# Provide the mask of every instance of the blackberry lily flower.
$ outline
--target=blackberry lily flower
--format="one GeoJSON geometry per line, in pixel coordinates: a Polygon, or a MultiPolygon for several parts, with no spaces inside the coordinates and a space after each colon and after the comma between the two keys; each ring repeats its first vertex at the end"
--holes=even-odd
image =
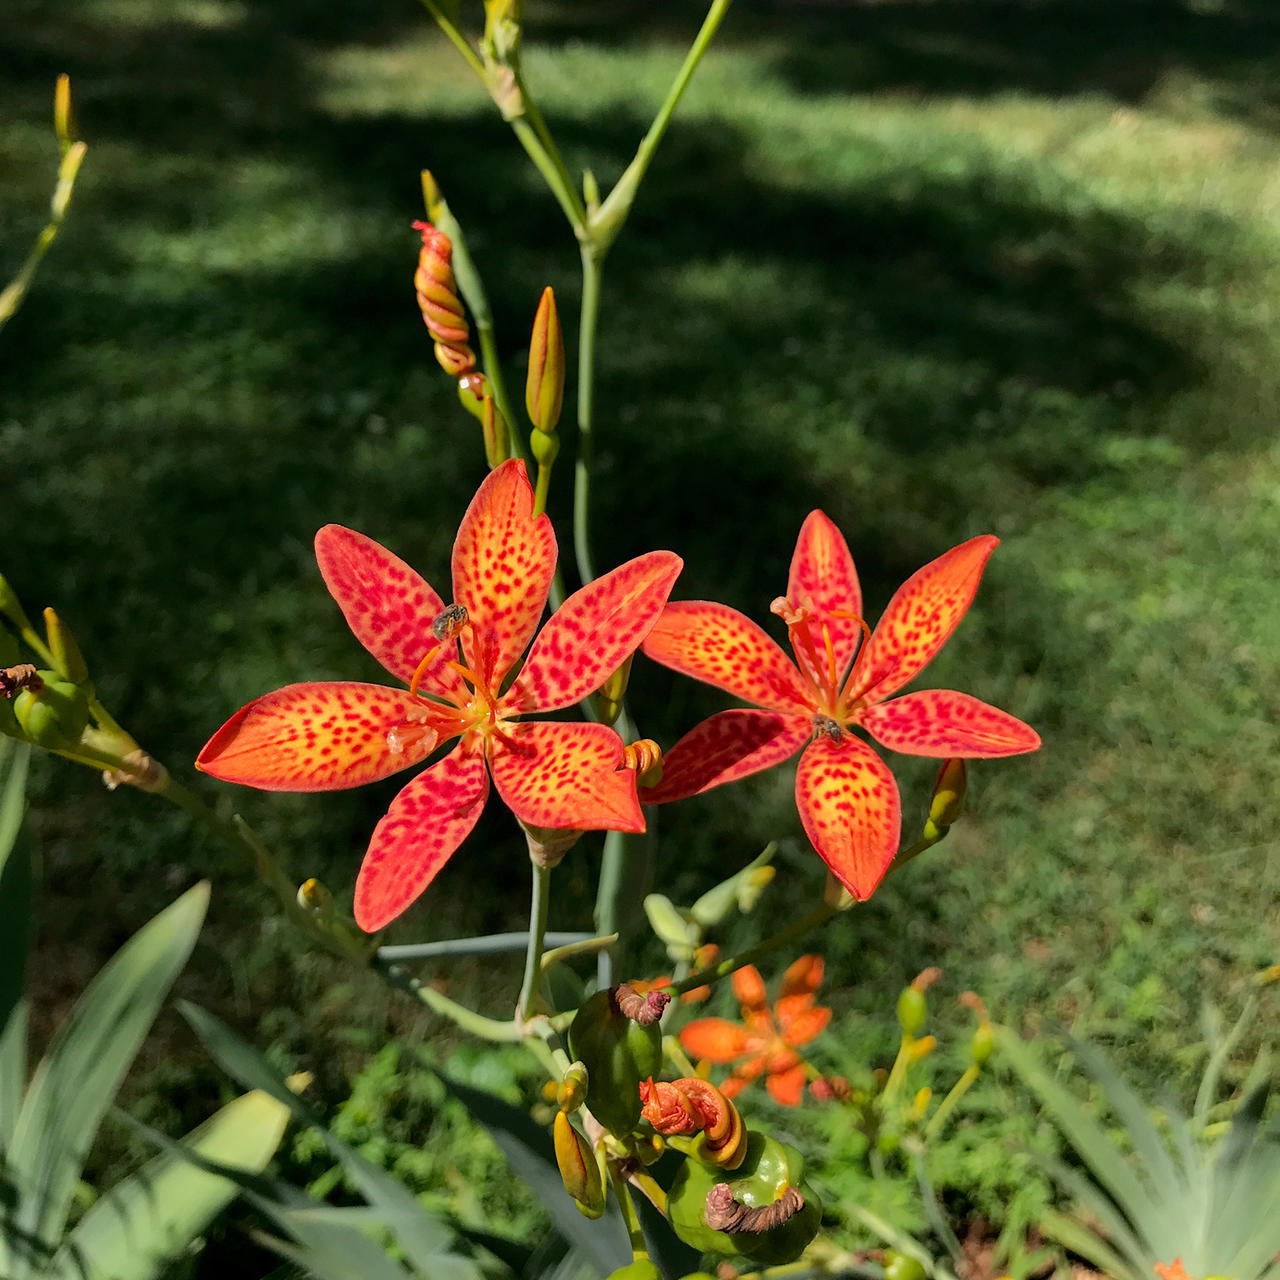
{"type": "Polygon", "coordinates": [[[594,691],[632,654],[658,617],[683,563],[677,555],[657,550],[626,563],[570,596],[541,629],[518,676],[504,692],[503,684],[535,635],[549,592],[558,553],[549,517],[533,515],[534,496],[521,461],[508,460],[487,476],[462,519],[452,553],[453,602],[447,605],[406,563],[364,535],[337,525],[326,525],[315,537],[321,575],[357,638],[408,690],[354,682],[300,683],[261,696],[240,710],[205,744],[196,765],[214,777],[270,791],[325,791],[351,788],[414,766],[451,738],[459,745],[403,787],[373,833],[357,879],[354,908],[357,923],[369,933],[386,926],[421,894],[475,825],[487,799],[490,774],[503,800],[521,822],[541,828],[644,830],[632,769],[625,767],[622,740],[604,724],[519,720],[520,716],[569,707],[594,691]]]}
{"type": "Polygon", "coordinates": [[[662,782],[640,794],[645,805],[678,800],[748,776],[786,760],[803,748],[795,784],[796,803],[807,836],[831,871],[858,901],[867,899],[882,880],[898,849],[901,821],[900,797],[895,779],[877,752],[849,730],[857,726],[891,751],[936,758],[1000,757],[1035,751],[1041,743],[1036,731],[1012,716],[960,691],[924,690],[886,701],[921,671],[943,646],[967,611],[998,538],[983,535],[959,545],[916,572],[894,595],[873,634],[862,618],[861,590],[853,561],[842,534],[824,513],[815,510],[805,520],[792,558],[787,593],[770,607],[787,625],[795,662],[756,624],[727,605],[698,601],[670,603],[642,646],[650,659],[752,702],[755,708],[724,711],[697,725],[664,756],[662,782]]]}

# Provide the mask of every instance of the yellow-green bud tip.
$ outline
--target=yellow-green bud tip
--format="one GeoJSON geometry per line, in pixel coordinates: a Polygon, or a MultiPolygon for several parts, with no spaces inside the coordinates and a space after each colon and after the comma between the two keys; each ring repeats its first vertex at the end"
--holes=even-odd
{"type": "Polygon", "coordinates": [[[532,424],[543,432],[552,432],[561,415],[565,375],[565,355],[562,330],[552,288],[547,287],[543,292],[536,314],[531,337],[526,388],[526,407],[532,424]]]}

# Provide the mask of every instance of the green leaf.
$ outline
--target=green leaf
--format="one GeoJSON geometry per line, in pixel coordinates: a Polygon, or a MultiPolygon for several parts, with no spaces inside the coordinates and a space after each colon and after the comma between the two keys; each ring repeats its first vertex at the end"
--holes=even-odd
{"type": "Polygon", "coordinates": [[[494,1096],[441,1076],[443,1084],[490,1134],[506,1156],[514,1171],[528,1184],[551,1217],[557,1229],[602,1277],[629,1263],[633,1256],[619,1211],[611,1200],[605,1215],[594,1222],[584,1217],[564,1188],[555,1158],[552,1137],[523,1111],[494,1096]]]}
{"type": "Polygon", "coordinates": [[[28,839],[22,825],[25,806],[25,784],[30,752],[30,745],[8,738],[0,738],[0,1152],[9,1150],[26,1080],[26,1009],[23,996],[30,937],[33,886],[32,859],[28,839]]]}
{"type": "Polygon", "coordinates": [[[432,1276],[474,1277],[479,1273],[470,1261],[452,1252],[454,1235],[442,1220],[425,1210],[406,1187],[350,1147],[325,1127],[316,1114],[291,1091],[287,1084],[262,1055],[213,1015],[185,1001],[178,1007],[221,1067],[249,1088],[262,1089],[287,1107],[301,1122],[317,1129],[333,1156],[340,1161],[380,1219],[394,1234],[414,1267],[432,1276]]]}
{"type": "MultiPolygon", "coordinates": [[[[155,1280],[239,1192],[237,1184],[201,1168],[172,1151],[160,1155],[98,1199],[64,1241],[50,1268],[50,1280],[155,1280]]],[[[185,1138],[182,1143],[207,1160],[239,1170],[261,1173],[277,1150],[289,1117],[289,1109],[259,1090],[235,1099],[185,1138]]]]}
{"type": "Polygon", "coordinates": [[[1111,1276],[1118,1280],[1147,1280],[1146,1276],[1141,1276],[1096,1234],[1079,1222],[1051,1209],[1042,1217],[1040,1224],[1047,1236],[1093,1263],[1103,1274],[1111,1276]]]}
{"type": "MultiPolygon", "coordinates": [[[[51,1250],[60,1240],[77,1181],[102,1119],[177,976],[186,963],[201,928],[209,900],[209,886],[206,881],[194,887],[145,926],[106,964],[81,997],[34,1075],[15,1125],[8,1167],[18,1199],[4,1230],[44,1243],[51,1250]]],[[[14,1259],[8,1280],[23,1280],[33,1272],[30,1260],[14,1259]]]]}

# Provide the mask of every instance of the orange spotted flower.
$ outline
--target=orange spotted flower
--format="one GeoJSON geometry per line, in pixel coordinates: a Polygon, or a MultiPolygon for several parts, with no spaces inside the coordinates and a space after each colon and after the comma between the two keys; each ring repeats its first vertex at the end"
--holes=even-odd
{"type": "Polygon", "coordinates": [[[532,640],[549,594],[558,553],[549,517],[533,514],[534,497],[522,461],[510,459],[487,476],[462,519],[452,553],[453,602],[447,606],[425,581],[395,555],[360,533],[331,524],[315,536],[321,575],[357,638],[408,690],[351,682],[295,684],[258,698],[239,711],[209,741],[198,756],[198,768],[221,779],[273,791],[322,791],[352,788],[420,763],[439,745],[456,738],[458,746],[403,787],[372,834],[354,892],[356,921],[370,933],[388,924],[419,896],[475,825],[487,799],[490,775],[503,801],[523,823],[544,828],[643,831],[644,820],[619,736],[604,724],[518,719],[571,706],[595,690],[632,654],[660,614],[683,563],[678,556],[661,550],[631,560],[570,596],[532,640]],[[502,686],[532,639],[526,662],[508,689],[502,686]]]}
{"type": "Polygon", "coordinates": [[[866,900],[878,886],[897,852],[901,827],[900,796],[893,775],[874,749],[849,730],[857,726],[884,746],[901,753],[938,758],[1000,757],[1034,751],[1041,743],[1035,731],[1017,719],[964,693],[929,689],[886,700],[921,671],[942,647],[967,611],[997,538],[985,535],[959,545],[916,572],[894,595],[873,634],[862,618],[861,590],[853,561],[842,534],[824,513],[814,510],[803,523],[791,564],[787,593],[770,607],[786,623],[795,662],[755,623],[726,605],[699,601],[670,603],[642,646],[649,658],[755,704],[712,716],[685,735],[664,757],[662,782],[641,794],[645,804],[679,800],[777,765],[803,748],[795,783],[796,802],[806,834],[828,867],[856,899],[866,900]]]}
{"type": "Polygon", "coordinates": [[[770,1012],[765,985],[756,967],[748,965],[734,972],[732,979],[733,992],[741,1004],[742,1024],[716,1017],[694,1020],[680,1031],[680,1043],[691,1056],[718,1064],[736,1063],[729,1077],[719,1085],[721,1092],[731,1099],[762,1074],[766,1074],[766,1088],[775,1101],[787,1106],[799,1105],[810,1070],[796,1049],[814,1039],[829,1023],[832,1010],[815,1004],[815,993],[823,978],[824,962],[819,955],[805,955],[791,965],[784,975],[781,994],[770,1012]]]}

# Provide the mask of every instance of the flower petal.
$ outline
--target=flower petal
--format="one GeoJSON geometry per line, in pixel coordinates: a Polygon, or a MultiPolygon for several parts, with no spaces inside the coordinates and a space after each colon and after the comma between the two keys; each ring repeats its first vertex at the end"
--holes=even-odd
{"type": "Polygon", "coordinates": [[[684,562],[670,551],[656,551],[633,559],[588,584],[568,598],[544,625],[514,686],[503,702],[515,712],[544,712],[570,706],[596,690],[634,653],[659,617],[684,562]]]}
{"type": "Polygon", "coordinates": [[[346,682],[293,684],[259,698],[243,707],[215,733],[197,757],[196,768],[222,780],[270,791],[310,792],[347,789],[383,778],[424,759],[449,729],[443,724],[431,725],[426,705],[403,691],[376,685],[346,682]],[[406,722],[424,727],[423,735],[407,734],[399,752],[389,746],[388,733],[406,722]]]}
{"type": "Polygon", "coordinates": [[[799,993],[781,996],[774,1006],[774,1014],[778,1027],[784,1030],[801,1013],[815,1005],[816,997],[812,992],[799,993]]]}
{"type": "Polygon", "coordinates": [[[360,869],[353,898],[356,923],[367,932],[376,932],[401,914],[425,889],[479,820],[488,794],[488,776],[481,752],[458,749],[420,774],[401,790],[375,829],[360,869]]]}
{"type": "Polygon", "coordinates": [[[885,874],[898,849],[901,815],[899,792],[891,771],[868,744],[846,732],[838,743],[825,734],[818,737],[804,750],[797,771],[795,794],[802,825],[818,854],[841,882],[858,901],[868,899],[885,874]]]}
{"type": "Polygon", "coordinates": [[[815,992],[821,984],[825,969],[823,957],[818,954],[808,954],[801,957],[791,964],[784,974],[781,994],[783,998],[815,992]]]}
{"type": "Polygon", "coordinates": [[[694,1020],[681,1029],[679,1036],[680,1044],[692,1057],[718,1063],[728,1063],[740,1056],[747,1048],[750,1038],[745,1028],[724,1018],[713,1017],[694,1020]]]}
{"type": "MultiPolygon", "coordinates": [[[[387,670],[408,685],[420,662],[436,644],[431,625],[445,604],[424,579],[398,557],[366,535],[332,523],[321,528],[315,536],[315,553],[322,577],[355,636],[387,670]]],[[[442,647],[425,680],[427,687],[441,693],[466,693],[461,677],[444,660],[456,656],[453,643],[442,647]]]]}
{"type": "Polygon", "coordinates": [[[640,789],[640,800],[645,805],[671,802],[744,778],[790,758],[812,734],[811,718],[750,709],[737,709],[716,714],[696,726],[664,754],[662,780],[656,787],[640,789]]]}
{"type": "Polygon", "coordinates": [[[782,1033],[785,1043],[791,1046],[798,1046],[808,1043],[824,1030],[830,1022],[832,1015],[831,1009],[823,1006],[816,1006],[800,1011],[790,1018],[782,1033]]]}
{"type": "Polygon", "coordinates": [[[462,644],[470,666],[493,691],[531,640],[546,603],[556,564],[557,546],[551,523],[547,515],[533,516],[534,497],[521,460],[512,458],[492,471],[479,488],[464,516],[454,544],[452,562],[454,601],[467,609],[472,625],[461,633],[462,644]]]}
{"type": "Polygon", "coordinates": [[[753,965],[748,964],[734,971],[731,978],[731,984],[734,995],[743,1009],[744,1015],[748,1013],[757,1013],[766,1009],[767,995],[765,984],[758,969],[753,965]]]}
{"type": "Polygon", "coordinates": [[[516,816],[528,824],[552,828],[586,830],[604,829],[637,832],[644,831],[644,820],[636,794],[634,771],[624,766],[622,739],[603,723],[533,722],[510,724],[505,740],[496,736],[491,740],[489,759],[498,793],[516,816]]]}
{"type": "Polygon", "coordinates": [[[965,615],[979,584],[985,564],[1000,540],[985,534],[955,547],[916,572],[895,593],[849,678],[845,701],[859,698],[874,702],[882,701],[917,675],[937,653],[965,615]]]}
{"type": "Polygon", "coordinates": [[[800,1105],[808,1074],[804,1063],[799,1063],[782,1073],[768,1075],[766,1082],[766,1088],[774,1101],[784,1106],[793,1107],[800,1105]]]}
{"type": "Polygon", "coordinates": [[[924,690],[905,695],[888,702],[863,709],[858,720],[882,745],[904,754],[936,758],[996,758],[1038,750],[1042,742],[1034,729],[1009,714],[965,693],[945,690],[924,690]]]}
{"type": "MultiPolygon", "coordinates": [[[[827,626],[836,660],[837,684],[847,670],[862,635],[862,627],[852,618],[831,616],[833,611],[862,616],[862,596],[854,563],[842,533],[822,511],[816,509],[806,518],[799,535],[791,563],[786,597],[796,608],[808,603],[815,613],[814,641],[820,655],[824,652],[820,640],[822,625],[827,626]]],[[[821,685],[828,677],[827,667],[815,671],[807,654],[798,651],[797,659],[821,685]]]]}
{"type": "Polygon", "coordinates": [[[685,601],[669,604],[641,648],[655,662],[724,690],[758,706],[781,712],[810,713],[814,710],[813,698],[797,668],[763,629],[734,609],[713,602],[685,601]]]}

